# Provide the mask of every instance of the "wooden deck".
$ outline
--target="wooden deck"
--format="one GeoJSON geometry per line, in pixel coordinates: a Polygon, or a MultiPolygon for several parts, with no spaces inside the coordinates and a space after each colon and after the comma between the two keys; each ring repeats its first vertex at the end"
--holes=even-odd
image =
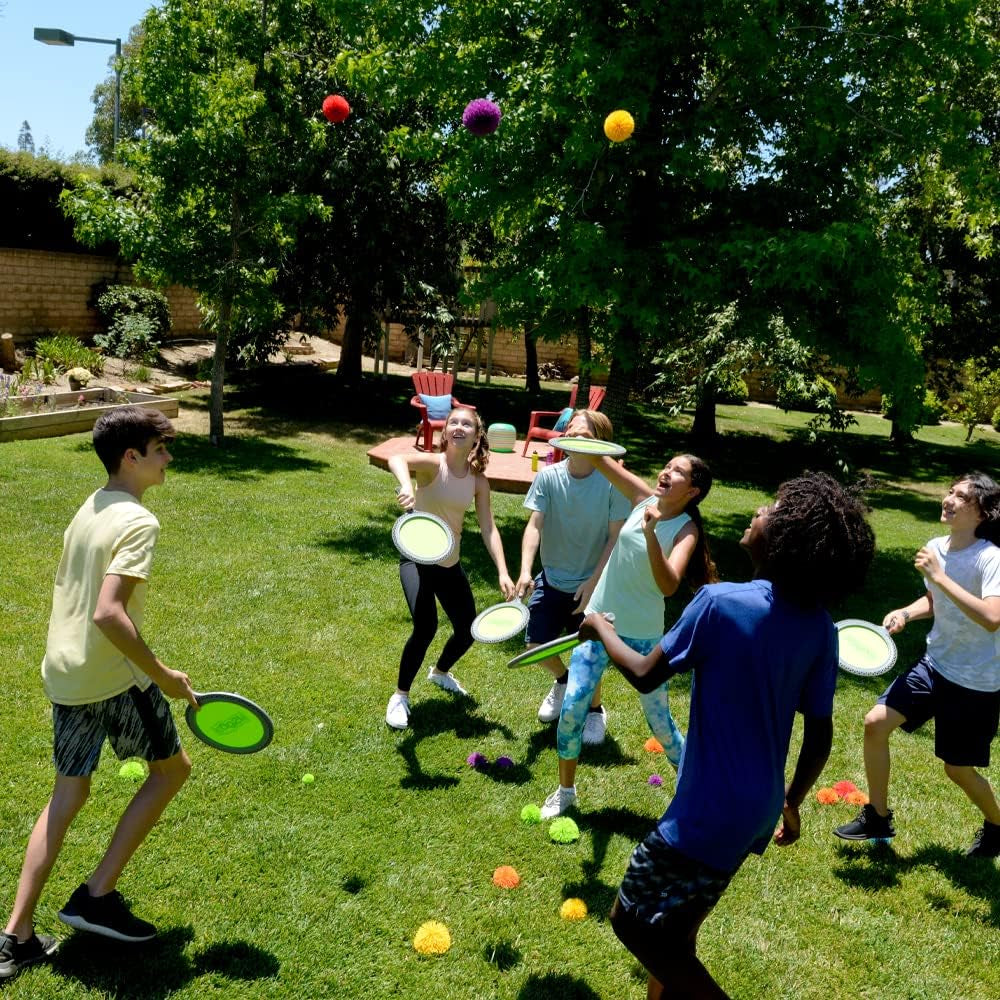
{"type": "MultiPolygon", "coordinates": [[[[535,443],[529,448],[527,457],[522,457],[523,441],[517,441],[513,453],[491,452],[486,474],[493,490],[498,492],[518,494],[526,494],[534,475],[531,470],[531,451],[537,449],[541,468],[550,449],[544,442],[535,443]]],[[[374,447],[367,452],[369,463],[379,468],[387,469],[389,457],[414,450],[414,434],[405,436],[391,438],[374,447]]]]}

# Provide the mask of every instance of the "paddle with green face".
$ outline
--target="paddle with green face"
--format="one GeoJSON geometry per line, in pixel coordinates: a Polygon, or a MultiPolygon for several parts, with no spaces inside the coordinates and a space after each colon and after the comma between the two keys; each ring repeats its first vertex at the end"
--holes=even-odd
{"type": "Polygon", "coordinates": [[[423,511],[412,511],[400,516],[394,523],[392,531],[392,540],[404,558],[420,564],[436,564],[441,562],[451,554],[454,548],[454,534],[446,521],[434,514],[423,511]]]}
{"type": "Polygon", "coordinates": [[[849,673],[860,676],[876,676],[889,671],[896,662],[897,654],[895,643],[887,630],[883,627],[867,621],[858,619],[846,619],[837,623],[840,668],[849,673]]]}
{"type": "MultiPolygon", "coordinates": [[[[583,641],[577,633],[565,635],[528,649],[510,659],[507,664],[508,668],[521,667],[536,664],[552,656],[558,656],[574,648],[583,641]]],[[[614,623],[614,614],[609,612],[603,616],[610,622],[614,623]]]]}
{"type": "Polygon", "coordinates": [[[588,455],[620,457],[626,454],[626,449],[622,446],[608,441],[586,437],[564,437],[549,440],[550,447],[566,452],[588,455]]]}
{"type": "Polygon", "coordinates": [[[479,642],[490,643],[500,643],[512,638],[526,629],[529,617],[529,610],[518,597],[511,601],[498,603],[481,612],[472,623],[471,632],[474,639],[479,642]]]}
{"type": "Polygon", "coordinates": [[[209,746],[222,751],[237,754],[251,754],[263,749],[271,742],[274,732],[273,724],[269,716],[259,705],[239,695],[225,692],[194,693],[199,705],[197,710],[189,705],[186,710],[186,722],[194,735],[209,746]]]}

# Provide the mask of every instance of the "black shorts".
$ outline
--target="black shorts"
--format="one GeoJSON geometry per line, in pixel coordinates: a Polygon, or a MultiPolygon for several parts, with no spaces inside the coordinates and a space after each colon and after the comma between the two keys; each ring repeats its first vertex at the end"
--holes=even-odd
{"type": "Polygon", "coordinates": [[[528,604],[530,616],[525,638],[527,644],[541,644],[578,630],[583,619],[583,615],[572,610],[577,606],[578,602],[574,595],[555,588],[546,580],[544,571],[535,578],[535,586],[528,604]]]}
{"type": "Polygon", "coordinates": [[[93,703],[70,706],[53,704],[54,745],[53,757],[57,774],[68,777],[88,777],[97,769],[105,737],[109,741],[119,759],[137,757],[147,761],[165,760],[180,752],[181,745],[167,699],[154,683],[143,692],[135,686],[114,697],[93,703]]]}
{"type": "Polygon", "coordinates": [[[877,701],[898,712],[907,720],[900,727],[907,732],[913,732],[930,719],[935,718],[935,755],[946,763],[955,766],[985,767],[989,765],[991,744],[997,733],[1000,720],[1000,692],[981,692],[958,685],[944,677],[923,657],[906,672],[895,679],[877,701]]]}
{"type": "Polygon", "coordinates": [[[682,939],[698,926],[715,906],[732,879],[732,874],[717,870],[675,849],[666,842],[657,827],[635,848],[619,891],[618,907],[636,922],[649,927],[659,927],[682,939]]]}

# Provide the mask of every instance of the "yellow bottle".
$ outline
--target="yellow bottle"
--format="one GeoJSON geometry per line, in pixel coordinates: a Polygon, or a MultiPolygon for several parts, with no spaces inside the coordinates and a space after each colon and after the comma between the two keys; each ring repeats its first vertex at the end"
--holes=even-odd
{"type": "Polygon", "coordinates": [[[531,469],[534,474],[538,471],[539,457],[537,451],[533,451],[531,455],[531,469]]]}

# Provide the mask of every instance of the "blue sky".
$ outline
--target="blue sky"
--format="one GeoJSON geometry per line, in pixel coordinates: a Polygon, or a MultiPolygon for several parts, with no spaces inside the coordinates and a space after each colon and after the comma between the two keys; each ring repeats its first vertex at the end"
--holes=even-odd
{"type": "Polygon", "coordinates": [[[150,7],[159,5],[151,0],[0,0],[0,146],[15,150],[22,121],[29,121],[37,150],[44,144],[53,156],[65,159],[86,148],[85,133],[93,117],[91,98],[94,87],[112,72],[107,61],[115,53],[112,45],[77,42],[73,47],[52,46],[33,41],[33,27],[61,28],[75,35],[127,40],[130,30],[150,7]]]}

